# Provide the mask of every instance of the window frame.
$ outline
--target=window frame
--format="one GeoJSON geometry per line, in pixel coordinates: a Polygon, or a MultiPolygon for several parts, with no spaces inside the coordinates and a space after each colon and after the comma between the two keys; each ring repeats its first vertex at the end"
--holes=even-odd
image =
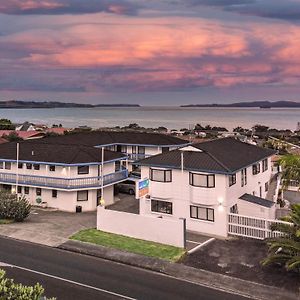
{"type": "Polygon", "coordinates": [[[31,170],[33,166],[31,163],[26,163],[26,168],[27,170],[31,170]]]}
{"type": "Polygon", "coordinates": [[[172,182],[172,170],[170,169],[162,169],[150,168],[150,173],[149,175],[150,181],[157,182],[168,183],[172,182]],[[164,175],[163,176],[164,180],[162,181],[158,180],[154,180],[153,177],[153,171],[164,172],[164,175]],[[167,180],[166,172],[170,172],[170,177],[169,175],[170,180],[167,180]]]}
{"type": "Polygon", "coordinates": [[[255,175],[259,174],[261,169],[260,163],[255,163],[257,164],[253,164],[252,167],[252,174],[255,175]]]}
{"type": "Polygon", "coordinates": [[[264,172],[268,170],[268,158],[267,158],[263,160],[262,163],[262,172],[264,172]]]}
{"type": "Polygon", "coordinates": [[[159,200],[155,199],[151,199],[151,212],[170,215],[173,215],[173,203],[169,201],[159,200]],[[166,206],[164,210],[163,211],[163,206],[159,207],[159,204],[165,204],[166,206]],[[157,207],[157,210],[153,210],[153,207],[157,207]],[[153,205],[154,204],[156,205],[153,205]],[[162,210],[159,210],[160,209],[162,210]]]}
{"type": "Polygon", "coordinates": [[[230,187],[236,184],[237,180],[237,178],[236,173],[234,174],[230,174],[228,177],[229,183],[229,187],[230,187]],[[234,179],[234,180],[231,179],[235,178],[234,179]]]}
{"type": "Polygon", "coordinates": [[[89,191],[87,190],[80,190],[82,191],[77,191],[77,202],[84,202],[88,201],[89,191]],[[83,191],[86,195],[86,199],[79,199],[79,197],[78,197],[80,193],[83,193],[83,191]]]}
{"type": "Polygon", "coordinates": [[[52,198],[57,198],[58,195],[58,191],[54,189],[52,191],[52,198]]]}
{"type": "Polygon", "coordinates": [[[56,170],[56,166],[54,165],[49,165],[49,171],[51,172],[55,172],[56,170]]]}
{"type": "Polygon", "coordinates": [[[215,178],[215,174],[205,174],[199,173],[189,172],[189,184],[194,187],[210,188],[214,188],[216,187],[215,180],[216,182],[215,178]],[[194,175],[201,176],[206,176],[206,186],[199,185],[195,185],[194,182],[194,175]],[[213,179],[213,186],[209,186],[209,178],[212,177],[213,179]]]}
{"type": "Polygon", "coordinates": [[[196,220],[206,221],[211,222],[215,222],[215,210],[212,208],[205,207],[193,205],[190,205],[190,218],[196,220]],[[206,218],[204,219],[199,217],[199,209],[203,209],[205,210],[206,218]],[[196,208],[197,215],[196,217],[192,217],[192,209],[195,208],[196,208]],[[209,220],[208,213],[210,210],[212,213],[213,218],[209,220]]]}
{"type": "Polygon", "coordinates": [[[38,171],[39,169],[40,171],[40,164],[33,164],[33,169],[38,171]]]}
{"type": "Polygon", "coordinates": [[[79,166],[77,167],[77,171],[78,175],[85,175],[89,174],[89,165],[82,165],[84,166],[79,166]],[[80,169],[86,169],[86,171],[80,171],[80,169]]]}
{"type": "Polygon", "coordinates": [[[7,170],[11,170],[12,166],[12,163],[10,162],[5,162],[5,169],[7,170]]]}
{"type": "Polygon", "coordinates": [[[247,185],[247,168],[243,168],[241,171],[241,187],[243,187],[247,185]]]}
{"type": "Polygon", "coordinates": [[[42,189],[40,188],[36,188],[36,196],[42,196],[42,189]]]}

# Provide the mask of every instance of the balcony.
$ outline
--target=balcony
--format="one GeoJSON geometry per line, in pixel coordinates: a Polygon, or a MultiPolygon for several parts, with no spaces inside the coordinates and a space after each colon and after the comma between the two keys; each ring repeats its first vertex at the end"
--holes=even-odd
{"type": "MultiPolygon", "coordinates": [[[[87,188],[100,188],[102,183],[101,176],[93,177],[71,178],[63,178],[40,176],[23,175],[19,174],[18,177],[18,184],[23,185],[43,187],[62,189],[71,190],[87,188]]],[[[118,182],[123,180],[128,177],[128,170],[123,170],[114,173],[108,174],[103,176],[103,185],[104,187],[118,182]]],[[[0,173],[0,183],[5,184],[11,184],[15,185],[17,178],[17,174],[9,173],[0,173]]]]}
{"type": "Polygon", "coordinates": [[[127,155],[128,159],[128,160],[132,161],[136,161],[146,158],[150,157],[151,155],[142,154],[126,153],[122,153],[126,155],[127,155]]]}

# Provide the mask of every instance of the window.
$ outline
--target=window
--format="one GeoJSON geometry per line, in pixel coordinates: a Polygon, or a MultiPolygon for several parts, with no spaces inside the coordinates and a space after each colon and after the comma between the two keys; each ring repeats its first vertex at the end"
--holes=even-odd
{"type": "Polygon", "coordinates": [[[166,153],[169,152],[169,147],[162,147],[162,153],[166,153]]]}
{"type": "Polygon", "coordinates": [[[51,172],[55,172],[56,167],[54,166],[56,165],[50,165],[49,169],[51,172]]]}
{"type": "Polygon", "coordinates": [[[268,170],[268,159],[264,159],[262,162],[262,172],[266,172],[264,171],[268,170]]]}
{"type": "Polygon", "coordinates": [[[4,169],[4,162],[0,162],[0,169],[4,169]]]}
{"type": "Polygon", "coordinates": [[[23,167],[23,163],[18,163],[18,169],[22,169],[23,167]]]}
{"type": "Polygon", "coordinates": [[[78,166],[78,174],[82,175],[83,174],[89,174],[89,166],[78,166]]]}
{"type": "Polygon", "coordinates": [[[136,154],[137,152],[137,147],[136,146],[132,146],[132,154],[136,154]]]}
{"type": "Polygon", "coordinates": [[[246,185],[247,185],[247,169],[245,168],[241,170],[241,185],[242,187],[246,185]]]}
{"type": "Polygon", "coordinates": [[[11,162],[5,162],[5,169],[10,170],[11,168],[11,162]]]}
{"type": "Polygon", "coordinates": [[[19,186],[17,188],[17,193],[21,194],[22,192],[22,188],[23,187],[19,186]]]}
{"type": "Polygon", "coordinates": [[[151,181],[164,182],[171,182],[172,180],[172,170],[168,170],[152,169],[151,167],[150,172],[150,179],[151,181]]]}
{"type": "Polygon", "coordinates": [[[32,165],[34,166],[34,170],[40,170],[40,166],[41,165],[37,164],[32,165]]]}
{"type": "Polygon", "coordinates": [[[190,216],[192,219],[196,219],[208,221],[214,222],[214,209],[202,207],[196,206],[190,206],[190,216]]]}
{"type": "Polygon", "coordinates": [[[265,192],[268,192],[269,188],[269,183],[267,181],[265,184],[265,192]]]}
{"type": "Polygon", "coordinates": [[[259,173],[260,173],[260,164],[258,163],[253,165],[252,166],[252,171],[253,175],[255,175],[259,173]]]}
{"type": "Polygon", "coordinates": [[[233,175],[229,175],[229,186],[231,186],[235,184],[236,184],[236,174],[231,174],[233,175]]]}
{"type": "Polygon", "coordinates": [[[214,188],[215,186],[215,176],[214,174],[210,175],[193,173],[190,173],[190,179],[189,177],[190,183],[190,185],[198,187],[214,188]]]}
{"type": "Polygon", "coordinates": [[[172,202],[163,201],[155,200],[151,200],[151,211],[154,212],[169,214],[172,214],[172,202]]]}
{"type": "Polygon", "coordinates": [[[231,208],[230,206],[230,213],[237,214],[238,214],[238,207],[236,203],[235,206],[234,204],[231,208]]]}
{"type": "Polygon", "coordinates": [[[145,147],[143,146],[138,146],[138,154],[145,154],[145,147]]]}
{"type": "Polygon", "coordinates": [[[77,194],[77,201],[88,201],[88,191],[86,190],[82,191],[78,191],[77,194]]]}
{"type": "Polygon", "coordinates": [[[32,169],[32,164],[28,163],[26,165],[27,170],[28,169],[32,169]]]}
{"type": "Polygon", "coordinates": [[[42,191],[41,188],[36,188],[36,194],[37,196],[41,196],[42,195],[42,191]]]}
{"type": "Polygon", "coordinates": [[[121,145],[121,151],[119,152],[126,153],[127,153],[127,146],[125,145],[121,145]]]}
{"type": "Polygon", "coordinates": [[[24,188],[24,192],[25,194],[29,194],[29,187],[25,186],[24,188]]]}
{"type": "Polygon", "coordinates": [[[52,190],[52,198],[57,198],[57,190],[52,190]]]}

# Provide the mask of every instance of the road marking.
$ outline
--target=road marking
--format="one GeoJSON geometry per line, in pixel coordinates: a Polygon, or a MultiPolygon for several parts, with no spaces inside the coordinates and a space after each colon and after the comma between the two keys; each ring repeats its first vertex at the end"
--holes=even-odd
{"type": "Polygon", "coordinates": [[[211,238],[209,239],[195,247],[188,251],[188,254],[191,254],[197,251],[204,246],[215,240],[215,238],[211,238]]]}
{"type": "Polygon", "coordinates": [[[41,272],[26,268],[15,265],[9,264],[4,263],[0,262],[0,266],[7,267],[17,268],[18,269],[33,273],[47,277],[55,279],[69,283],[83,287],[94,290],[112,295],[123,299],[132,300],[136,300],[138,299],[134,298],[120,294],[107,290],[99,288],[81,283],[71,280],[70,280],[60,277],[41,272]]]}

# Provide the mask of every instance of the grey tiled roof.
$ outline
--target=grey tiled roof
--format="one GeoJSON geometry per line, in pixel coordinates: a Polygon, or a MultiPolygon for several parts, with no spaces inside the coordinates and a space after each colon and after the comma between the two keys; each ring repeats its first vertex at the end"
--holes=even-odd
{"type": "Polygon", "coordinates": [[[137,164],[151,166],[157,166],[179,168],[181,167],[181,153],[183,153],[183,161],[184,169],[195,170],[218,173],[234,173],[239,170],[250,165],[270,156],[276,153],[272,150],[261,148],[256,146],[241,142],[233,138],[224,138],[193,145],[192,146],[202,151],[181,151],[180,149],[150,157],[139,161],[137,164]]]}
{"type": "MultiPolygon", "coordinates": [[[[25,141],[20,143],[19,149],[19,160],[23,161],[42,162],[69,164],[98,163],[101,162],[101,149],[95,148],[96,147],[69,145],[51,144],[36,142],[29,142],[25,141]]],[[[0,144],[0,160],[16,160],[16,142],[10,143],[0,144]]],[[[124,155],[116,152],[105,150],[104,155],[104,161],[108,161],[117,159],[125,157],[124,155]]]]}
{"type": "Polygon", "coordinates": [[[239,198],[239,199],[255,204],[269,208],[273,206],[275,203],[269,200],[259,197],[249,194],[246,193],[239,198]]]}

